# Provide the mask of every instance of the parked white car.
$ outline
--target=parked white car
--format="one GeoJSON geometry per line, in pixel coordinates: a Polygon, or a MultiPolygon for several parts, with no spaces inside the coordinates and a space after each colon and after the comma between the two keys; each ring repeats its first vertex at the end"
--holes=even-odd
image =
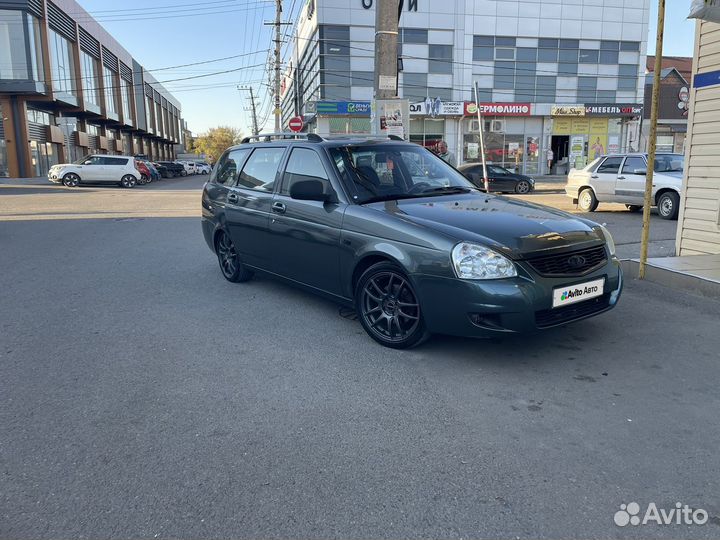
{"type": "Polygon", "coordinates": [[[74,163],[53,165],[48,172],[48,178],[51,182],[63,184],[68,187],[75,187],[84,183],[109,183],[118,184],[126,188],[133,188],[141,178],[141,174],[136,165],[135,158],[128,156],[89,155],[74,163]]]}
{"type": "Polygon", "coordinates": [[[209,164],[202,162],[195,162],[197,174],[210,174],[212,169],[211,168],[209,164]]]}
{"type": "MultiPolygon", "coordinates": [[[[599,157],[582,169],[571,169],[565,189],[566,193],[580,209],[586,212],[594,212],[600,202],[622,203],[631,211],[637,211],[643,208],[648,154],[619,154],[599,157]]],[[[677,219],[678,214],[684,163],[684,156],[680,154],[656,154],[654,170],[652,196],[653,205],[657,207],[659,215],[665,219],[677,219]]]]}
{"type": "Polygon", "coordinates": [[[177,161],[176,163],[182,164],[185,170],[186,174],[187,175],[191,175],[196,174],[196,169],[195,164],[194,162],[186,161],[177,161]]]}

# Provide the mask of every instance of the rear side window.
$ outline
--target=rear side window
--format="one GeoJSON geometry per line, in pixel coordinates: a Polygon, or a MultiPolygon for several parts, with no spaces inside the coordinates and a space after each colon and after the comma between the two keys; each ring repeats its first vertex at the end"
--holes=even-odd
{"type": "Polygon", "coordinates": [[[634,170],[641,169],[646,170],[646,165],[644,160],[640,157],[628,157],[625,161],[622,171],[623,174],[635,174],[634,170]]]}
{"type": "Polygon", "coordinates": [[[103,164],[105,165],[118,166],[123,166],[127,165],[128,160],[125,158],[103,157],[103,164]]]}
{"type": "Polygon", "coordinates": [[[237,185],[244,188],[267,192],[273,191],[276,177],[280,162],[285,151],[285,148],[256,148],[248,159],[238,178],[237,185]]]}
{"type": "Polygon", "coordinates": [[[291,187],[296,181],[315,180],[321,180],[329,183],[329,178],[318,154],[313,150],[301,148],[294,148],[291,153],[286,168],[280,193],[289,196],[291,187]]]}
{"type": "Polygon", "coordinates": [[[214,177],[210,180],[220,184],[231,186],[235,184],[238,172],[250,150],[246,148],[232,150],[224,154],[218,162],[214,170],[214,177]]]}
{"type": "Polygon", "coordinates": [[[609,157],[597,168],[597,173],[614,174],[618,174],[620,166],[623,159],[622,157],[609,157]]]}

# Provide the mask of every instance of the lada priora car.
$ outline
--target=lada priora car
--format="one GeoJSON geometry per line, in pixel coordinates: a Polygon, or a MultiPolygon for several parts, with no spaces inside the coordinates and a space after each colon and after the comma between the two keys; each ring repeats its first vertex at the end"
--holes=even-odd
{"type": "Polygon", "coordinates": [[[555,209],[481,192],[459,172],[421,146],[398,140],[363,138],[326,140],[312,134],[296,140],[287,137],[248,139],[226,151],[216,164],[202,195],[202,231],[227,281],[244,282],[260,271],[355,307],[362,326],[373,339],[388,347],[405,348],[419,344],[433,333],[485,337],[541,330],[587,318],[614,308],[622,292],[622,274],[610,233],[601,225],[555,209]]]}

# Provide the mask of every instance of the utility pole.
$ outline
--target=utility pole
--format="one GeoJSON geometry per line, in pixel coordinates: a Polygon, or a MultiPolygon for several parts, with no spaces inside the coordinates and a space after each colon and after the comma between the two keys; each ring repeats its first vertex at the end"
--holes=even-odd
{"type": "Polygon", "coordinates": [[[386,99],[396,97],[397,91],[398,63],[398,35],[399,21],[398,17],[400,0],[376,0],[375,62],[374,95],[375,99],[386,99]]]}
{"type": "Polygon", "coordinates": [[[665,9],[665,0],[659,0],[656,46],[652,96],[649,142],[643,210],[643,224],[641,242],[641,251],[638,278],[645,279],[646,266],[648,255],[648,249],[650,222],[651,200],[656,151],[658,114],[662,64],[665,9]]]}
{"type": "Polygon", "coordinates": [[[252,134],[256,136],[259,134],[259,129],[257,119],[257,108],[254,95],[252,86],[243,87],[239,86],[238,89],[241,90],[249,90],[250,94],[250,109],[246,108],[244,110],[250,110],[252,114],[252,134]]]}
{"type": "Polygon", "coordinates": [[[275,67],[274,96],[274,104],[275,108],[274,112],[275,118],[275,132],[279,133],[281,129],[280,92],[280,88],[281,62],[280,58],[281,52],[281,26],[282,4],[282,0],[276,0],[275,36],[275,67]]]}

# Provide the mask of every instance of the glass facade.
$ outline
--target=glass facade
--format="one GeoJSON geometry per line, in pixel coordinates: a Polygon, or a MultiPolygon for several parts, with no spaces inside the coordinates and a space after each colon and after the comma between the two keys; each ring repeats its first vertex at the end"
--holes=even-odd
{"type": "Polygon", "coordinates": [[[20,11],[8,10],[0,10],[0,79],[21,80],[29,80],[28,59],[26,49],[26,43],[24,23],[24,13],[20,11]]]}
{"type": "Polygon", "coordinates": [[[474,35],[473,40],[473,62],[493,76],[482,78],[480,100],[539,103],[609,102],[616,100],[618,91],[632,93],[637,91],[640,68],[640,42],[630,41],[585,40],[544,38],[490,36],[474,35]],[[560,87],[557,78],[562,78],[560,87]]]}
{"type": "Polygon", "coordinates": [[[125,124],[133,125],[134,116],[133,111],[131,105],[131,96],[130,83],[122,78],[121,81],[120,88],[121,92],[122,106],[125,124]]]}
{"type": "Polygon", "coordinates": [[[100,100],[97,85],[97,60],[83,50],[80,54],[82,73],[82,84],[84,101],[100,107],[100,100]]]}
{"type": "Polygon", "coordinates": [[[52,59],[51,64],[51,70],[54,90],[60,97],[65,96],[75,96],[75,71],[72,59],[71,43],[51,28],[48,32],[52,59]]]}
{"type": "Polygon", "coordinates": [[[106,66],[103,66],[103,77],[106,109],[107,113],[117,114],[117,106],[115,96],[115,74],[111,69],[106,66]]]}

